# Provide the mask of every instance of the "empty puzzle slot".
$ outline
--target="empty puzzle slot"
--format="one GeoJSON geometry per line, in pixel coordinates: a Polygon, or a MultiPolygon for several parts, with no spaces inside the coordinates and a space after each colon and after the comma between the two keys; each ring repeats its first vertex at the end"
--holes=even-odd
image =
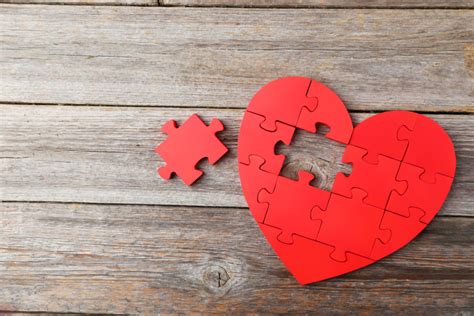
{"type": "Polygon", "coordinates": [[[330,129],[324,125],[321,124],[317,126],[317,133],[311,133],[301,129],[296,129],[293,139],[289,147],[281,142],[276,145],[275,152],[286,156],[284,165],[279,175],[295,180],[298,180],[298,170],[304,170],[310,172],[316,177],[311,183],[311,185],[327,190],[331,190],[337,173],[341,172],[348,175],[352,172],[352,166],[342,162],[342,158],[346,145],[329,139],[324,136],[330,129]]]}

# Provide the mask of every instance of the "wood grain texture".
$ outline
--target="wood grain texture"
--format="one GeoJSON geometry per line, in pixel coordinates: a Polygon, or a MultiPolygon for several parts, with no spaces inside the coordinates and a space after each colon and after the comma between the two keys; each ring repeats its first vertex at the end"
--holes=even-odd
{"type": "Polygon", "coordinates": [[[247,209],[64,204],[34,203],[5,203],[0,205],[0,270],[0,310],[44,310],[55,312],[163,313],[281,313],[289,312],[330,314],[351,312],[356,313],[437,314],[470,312],[473,306],[474,244],[473,234],[474,218],[439,217],[410,245],[378,263],[353,273],[309,286],[302,287],[291,277],[264,239],[247,209]]]}
{"type": "Polygon", "coordinates": [[[474,41],[474,10],[362,10],[286,9],[272,10],[221,8],[161,8],[125,7],[2,5],[0,12],[1,61],[0,66],[1,80],[0,101],[25,103],[137,105],[188,107],[244,108],[252,95],[263,85],[274,78],[291,75],[310,76],[327,84],[339,94],[350,109],[367,110],[407,109],[450,112],[474,112],[473,97],[474,86],[472,49],[474,41]]]}
{"type": "Polygon", "coordinates": [[[289,7],[294,8],[320,8],[324,7],[335,8],[381,8],[385,7],[392,8],[470,8],[474,7],[474,2],[470,0],[437,0],[433,1],[423,0],[373,0],[369,1],[357,0],[333,0],[329,1],[325,0],[159,0],[162,5],[195,6],[213,6],[236,7],[254,7],[269,8],[280,7],[285,8],[289,7]]]}
{"type": "Polygon", "coordinates": [[[122,5],[133,6],[137,5],[144,6],[154,6],[158,5],[158,0],[0,0],[0,3],[15,4],[49,4],[72,5],[122,5]]]}
{"type": "MultiPolygon", "coordinates": [[[[241,191],[237,169],[236,144],[243,110],[229,109],[209,110],[195,109],[139,108],[67,106],[34,106],[2,105],[0,109],[0,158],[1,200],[144,204],[247,207],[241,191]],[[216,166],[209,166],[205,160],[201,165],[206,174],[194,185],[189,188],[176,178],[166,182],[156,174],[156,168],[163,163],[153,150],[167,136],[159,130],[168,119],[176,119],[180,124],[195,111],[208,123],[215,117],[221,118],[227,129],[219,135],[230,151],[216,166]]],[[[437,114],[431,116],[443,126],[453,139],[456,148],[458,161],[457,174],[452,191],[442,211],[447,214],[473,216],[474,193],[474,116],[437,114]]],[[[342,159],[342,147],[309,133],[298,133],[291,148],[277,151],[289,154],[286,162],[289,175],[299,168],[312,170],[323,181],[322,186],[327,187],[338,171],[343,170],[345,165],[337,162],[342,159]]],[[[352,115],[356,124],[371,114],[358,113],[352,115]]]]}

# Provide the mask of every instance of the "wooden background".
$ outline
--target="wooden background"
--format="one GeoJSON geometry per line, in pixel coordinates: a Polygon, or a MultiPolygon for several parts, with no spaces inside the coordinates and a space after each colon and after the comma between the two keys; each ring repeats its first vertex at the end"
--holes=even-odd
{"type": "MultiPolygon", "coordinates": [[[[0,311],[74,313],[285,313],[384,313],[468,314],[474,311],[474,1],[382,0],[363,1],[347,0],[241,0],[2,0],[0,7],[0,279],[0,311]],[[416,110],[437,120],[452,136],[457,151],[458,167],[453,190],[439,215],[426,230],[407,247],[370,267],[304,288],[292,278],[261,235],[243,200],[237,173],[236,142],[240,121],[249,98],[269,80],[288,75],[310,76],[328,85],[343,98],[355,122],[381,111],[396,109],[416,110]],[[220,135],[231,152],[216,166],[200,165],[208,173],[190,189],[177,180],[164,182],[155,174],[160,161],[153,150],[164,138],[159,127],[170,118],[182,121],[196,111],[208,122],[218,116],[228,128],[220,135]]],[[[319,136],[299,132],[291,149],[278,149],[288,154],[285,172],[290,177],[298,167],[309,168],[322,178],[320,185],[327,188],[341,165],[342,148],[319,136]]]]}

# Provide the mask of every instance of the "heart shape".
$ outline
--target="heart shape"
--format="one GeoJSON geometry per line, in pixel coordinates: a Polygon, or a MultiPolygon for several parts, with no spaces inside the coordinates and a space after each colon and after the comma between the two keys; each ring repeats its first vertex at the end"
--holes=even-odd
{"type": "Polygon", "coordinates": [[[407,244],[421,232],[437,213],[446,199],[454,177],[456,165],[454,147],[449,136],[438,124],[426,116],[406,111],[389,111],[370,117],[354,128],[346,107],[336,94],[326,86],[310,78],[298,77],[288,77],[273,81],[261,88],[250,102],[241,125],[238,144],[239,171],[243,191],[250,209],[261,230],[277,254],[289,270],[300,283],[305,284],[319,281],[340,275],[366,266],[396,251],[407,244]],[[317,124],[327,125],[331,130],[324,136],[347,145],[342,162],[353,164],[351,175],[337,174],[331,191],[320,189],[309,185],[314,176],[310,173],[301,170],[297,181],[279,175],[285,159],[284,155],[275,155],[274,148],[278,141],[290,145],[296,127],[315,133],[317,124]]]}

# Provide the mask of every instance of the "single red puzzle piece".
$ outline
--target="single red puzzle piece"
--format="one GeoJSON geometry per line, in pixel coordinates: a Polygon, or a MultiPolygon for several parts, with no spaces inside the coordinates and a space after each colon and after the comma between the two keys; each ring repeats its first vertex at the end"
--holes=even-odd
{"type": "Polygon", "coordinates": [[[396,176],[401,162],[384,156],[379,156],[378,160],[378,164],[370,164],[363,159],[367,150],[351,145],[347,145],[343,158],[343,163],[352,163],[352,172],[349,176],[339,173],[336,175],[332,191],[333,192],[350,198],[352,188],[358,188],[368,193],[364,202],[382,209],[386,207],[390,194],[394,190],[403,193],[406,189],[406,183],[402,181],[397,181],[396,176]]]}
{"type": "Polygon", "coordinates": [[[210,164],[216,163],[228,150],[224,144],[217,138],[216,133],[224,130],[223,124],[217,119],[213,119],[209,127],[195,113],[178,128],[174,120],[169,121],[160,129],[169,136],[154,150],[165,160],[166,166],[159,167],[158,172],[162,178],[169,180],[173,173],[180,177],[186,185],[190,185],[194,182],[201,176],[203,172],[195,168],[198,162],[202,159],[207,157],[210,164]]]}
{"type": "Polygon", "coordinates": [[[398,139],[398,132],[401,127],[404,126],[410,129],[414,127],[418,114],[413,112],[405,111],[390,111],[377,114],[368,118],[355,127],[351,137],[350,144],[366,149],[368,153],[363,157],[366,161],[373,164],[377,164],[380,155],[382,155],[397,160],[402,160],[405,154],[409,142],[398,139]]]}
{"type": "Polygon", "coordinates": [[[260,169],[266,161],[262,158],[257,156],[250,156],[250,165],[239,163],[239,170],[241,181],[244,181],[241,179],[253,179],[247,186],[242,185],[243,191],[247,201],[249,208],[257,222],[263,223],[268,209],[268,204],[258,202],[258,195],[260,190],[264,189],[270,192],[274,190],[278,176],[260,169]]]}
{"type": "Polygon", "coordinates": [[[378,260],[396,251],[406,245],[418,235],[427,225],[423,223],[420,220],[425,214],[421,209],[411,208],[408,217],[406,217],[386,211],[383,216],[380,228],[383,229],[387,229],[391,231],[391,237],[389,241],[385,242],[381,242],[380,240],[376,240],[372,251],[371,258],[375,260],[378,260]]]}
{"type": "Polygon", "coordinates": [[[308,97],[317,98],[318,102],[316,109],[311,109],[307,107],[302,108],[298,121],[296,126],[313,133],[316,133],[316,124],[323,124],[329,127],[330,131],[325,136],[330,139],[346,144],[349,142],[353,129],[352,120],[342,100],[330,89],[321,83],[314,80],[312,80],[308,93],[308,97]]]}
{"type": "Polygon", "coordinates": [[[275,145],[280,141],[289,146],[296,128],[279,122],[276,123],[277,128],[274,132],[270,132],[261,128],[260,124],[265,118],[260,115],[250,112],[245,112],[241,127],[238,148],[238,154],[239,162],[245,164],[250,164],[249,157],[252,155],[256,155],[264,159],[265,163],[261,168],[266,171],[277,175],[279,174],[285,159],[285,155],[275,155],[275,145]],[[242,137],[242,135],[252,135],[252,137],[242,137]]]}
{"type": "Polygon", "coordinates": [[[311,173],[304,171],[300,171],[298,182],[285,177],[279,176],[276,183],[275,189],[272,193],[264,189],[259,193],[259,202],[265,202],[269,203],[268,211],[264,223],[281,229],[281,234],[277,237],[281,242],[289,244],[293,243],[293,234],[297,234],[308,238],[315,239],[318,232],[320,223],[311,219],[311,210],[316,204],[325,209],[329,199],[330,192],[316,188],[309,184],[315,178],[311,173]]]}
{"type": "Polygon", "coordinates": [[[439,210],[443,204],[450,190],[453,178],[438,174],[435,175],[436,183],[429,183],[422,180],[423,169],[406,163],[402,163],[397,175],[397,179],[408,183],[408,187],[405,193],[401,194],[394,192],[391,193],[387,206],[387,210],[401,215],[406,217],[410,215],[409,208],[418,208],[424,211],[426,215],[422,218],[422,222],[429,223],[439,210]]]}
{"type": "Polygon", "coordinates": [[[338,262],[333,260],[330,256],[335,248],[319,242],[295,235],[293,244],[286,244],[279,241],[278,237],[281,233],[280,229],[260,223],[260,228],[264,234],[274,250],[281,259],[287,268],[295,277],[300,284],[307,284],[324,280],[336,276],[350,272],[373,263],[370,259],[348,253],[346,262],[338,262]]]}
{"type": "Polygon", "coordinates": [[[323,220],[316,240],[335,247],[335,251],[330,255],[334,260],[342,262],[347,260],[346,253],[349,252],[369,258],[374,244],[375,240],[379,239],[386,243],[390,238],[390,231],[380,229],[380,224],[385,210],[366,204],[363,201],[367,193],[359,189],[353,189],[351,198],[332,193],[328,205],[326,209],[317,206],[313,208],[312,218],[323,220]]]}
{"type": "Polygon", "coordinates": [[[424,169],[425,171],[422,176],[423,181],[432,183],[436,180],[434,175],[438,173],[453,178],[455,174],[456,164],[456,158],[453,144],[449,136],[441,126],[433,120],[423,115],[418,115],[415,125],[412,131],[406,128],[400,128],[398,135],[398,139],[410,141],[405,155],[403,161],[424,169]]]}
{"type": "Polygon", "coordinates": [[[317,97],[307,97],[307,93],[311,79],[303,77],[285,77],[270,82],[260,89],[251,100],[248,106],[247,111],[255,113],[265,117],[265,120],[261,123],[261,127],[269,131],[274,131],[277,129],[276,122],[281,122],[292,126],[296,126],[301,110],[304,106],[314,111],[318,103],[317,97]]]}

